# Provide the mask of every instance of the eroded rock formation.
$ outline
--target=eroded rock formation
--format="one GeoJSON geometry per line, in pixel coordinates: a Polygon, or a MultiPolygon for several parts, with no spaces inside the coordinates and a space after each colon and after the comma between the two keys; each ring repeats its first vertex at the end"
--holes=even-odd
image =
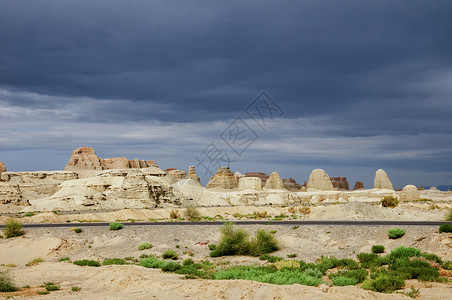
{"type": "Polygon", "coordinates": [[[237,188],[238,186],[237,180],[234,174],[230,169],[229,167],[219,167],[216,174],[210,178],[210,180],[206,186],[208,188],[213,188],[218,187],[226,189],[230,189],[237,188]]]}
{"type": "Polygon", "coordinates": [[[289,179],[283,179],[283,182],[284,188],[290,191],[294,192],[298,192],[301,188],[302,186],[297,183],[294,179],[290,177],[289,179]]]}
{"type": "Polygon", "coordinates": [[[364,189],[364,185],[363,182],[357,181],[356,180],[353,190],[364,189]]]}
{"type": "Polygon", "coordinates": [[[311,172],[307,186],[307,189],[312,189],[328,191],[329,190],[334,190],[333,185],[329,177],[326,172],[322,169],[315,169],[311,172]]]}
{"type": "Polygon", "coordinates": [[[4,172],[6,172],[6,168],[3,162],[0,161],[0,176],[1,178],[1,174],[4,172]]]}
{"type": "Polygon", "coordinates": [[[349,184],[346,178],[347,177],[331,177],[330,179],[332,183],[334,188],[336,188],[340,190],[349,190],[349,184]]]}
{"type": "Polygon", "coordinates": [[[261,181],[261,179],[257,177],[243,177],[239,178],[238,186],[239,190],[262,190],[261,181]]]}
{"type": "Polygon", "coordinates": [[[412,185],[406,185],[402,190],[400,196],[400,201],[410,201],[419,200],[420,198],[420,194],[416,186],[412,185]]]}
{"type": "Polygon", "coordinates": [[[190,166],[188,172],[187,177],[191,179],[200,183],[200,179],[197,175],[196,173],[195,166],[190,166]]]}
{"type": "Polygon", "coordinates": [[[283,190],[284,188],[283,180],[277,172],[272,172],[265,184],[265,189],[276,189],[283,190]]]}
{"type": "Polygon", "coordinates": [[[261,183],[262,187],[264,187],[269,177],[270,176],[266,174],[261,172],[249,172],[244,175],[247,177],[257,177],[261,179],[261,183]]]}
{"type": "Polygon", "coordinates": [[[393,186],[388,176],[384,170],[382,169],[380,169],[376,171],[376,174],[374,180],[374,188],[381,189],[388,189],[393,190],[393,186]]]}

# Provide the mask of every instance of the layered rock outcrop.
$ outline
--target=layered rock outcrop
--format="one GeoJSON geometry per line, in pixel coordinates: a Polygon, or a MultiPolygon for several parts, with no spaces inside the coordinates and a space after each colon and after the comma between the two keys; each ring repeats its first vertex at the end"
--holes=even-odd
{"type": "Polygon", "coordinates": [[[1,174],[4,172],[6,172],[6,168],[3,162],[0,161],[0,176],[1,178],[1,174]]]}
{"type": "Polygon", "coordinates": [[[238,188],[240,190],[262,190],[261,181],[261,179],[257,177],[241,177],[240,179],[239,177],[238,188]]]}
{"type": "Polygon", "coordinates": [[[336,188],[340,190],[349,190],[349,184],[346,178],[347,177],[331,177],[330,179],[332,183],[334,188],[336,188]]]}
{"type": "Polygon", "coordinates": [[[328,191],[330,190],[334,190],[333,185],[330,179],[330,178],[327,174],[323,169],[315,169],[311,172],[307,186],[307,190],[312,189],[328,191]]]}
{"type": "Polygon", "coordinates": [[[416,186],[412,185],[406,185],[402,190],[400,194],[400,201],[412,201],[419,200],[420,198],[420,194],[416,186]]]}
{"type": "Polygon", "coordinates": [[[380,169],[376,171],[376,172],[374,180],[374,188],[379,189],[388,189],[393,190],[393,186],[387,174],[383,169],[380,169]]]}
{"type": "Polygon", "coordinates": [[[219,167],[216,174],[210,178],[209,182],[206,186],[206,188],[213,188],[217,187],[227,189],[233,189],[238,187],[238,183],[236,178],[234,174],[230,169],[229,167],[219,167]]]}
{"type": "Polygon", "coordinates": [[[272,172],[265,184],[265,189],[275,189],[282,190],[284,189],[284,185],[283,180],[277,172],[272,172]]]}
{"type": "Polygon", "coordinates": [[[289,179],[283,179],[283,184],[285,189],[290,190],[288,191],[296,192],[300,191],[300,190],[302,186],[297,183],[294,179],[290,177],[289,179]]]}
{"type": "Polygon", "coordinates": [[[257,177],[261,179],[261,183],[262,187],[264,187],[269,177],[270,176],[266,174],[261,172],[249,172],[245,174],[245,177],[257,177]]]}
{"type": "Polygon", "coordinates": [[[200,179],[197,175],[196,173],[195,166],[190,166],[188,172],[187,177],[191,179],[200,183],[200,179]]]}
{"type": "Polygon", "coordinates": [[[169,176],[170,177],[170,181],[173,183],[177,182],[185,178],[186,178],[186,172],[183,170],[172,169],[167,172],[165,171],[169,176]]]}
{"type": "Polygon", "coordinates": [[[102,159],[97,156],[93,148],[85,147],[80,147],[82,148],[75,149],[65,168],[66,171],[84,171],[116,169],[136,169],[154,167],[158,167],[155,161],[149,160],[150,161],[136,159],[130,160],[124,157],[110,158],[102,159]]]}
{"type": "Polygon", "coordinates": [[[363,182],[357,181],[356,180],[353,190],[364,189],[364,185],[363,182]]]}

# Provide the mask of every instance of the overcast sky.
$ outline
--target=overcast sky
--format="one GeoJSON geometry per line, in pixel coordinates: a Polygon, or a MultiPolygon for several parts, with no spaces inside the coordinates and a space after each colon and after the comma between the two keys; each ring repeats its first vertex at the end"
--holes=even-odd
{"type": "Polygon", "coordinates": [[[293,177],[300,183],[307,180],[312,169],[324,168],[330,176],[346,176],[352,186],[359,179],[370,189],[373,185],[373,176],[378,168],[385,169],[397,188],[407,184],[430,185],[452,184],[452,1],[442,1],[274,1],[44,1],[0,0],[0,159],[10,171],[63,169],[73,149],[83,146],[93,147],[101,158],[122,156],[156,161],[161,168],[185,169],[195,164],[204,184],[217,164],[229,165],[233,171],[248,172],[257,171],[269,173],[277,170],[283,178],[293,177]],[[229,157],[229,163],[215,161],[206,169],[199,163],[214,153],[229,157]],[[232,134],[236,128],[248,135],[238,139],[232,134]]]}

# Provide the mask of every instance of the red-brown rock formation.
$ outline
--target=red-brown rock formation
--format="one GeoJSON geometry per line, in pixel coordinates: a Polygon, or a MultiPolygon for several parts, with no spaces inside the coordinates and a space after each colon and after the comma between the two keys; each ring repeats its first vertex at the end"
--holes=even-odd
{"type": "Polygon", "coordinates": [[[364,189],[364,184],[362,182],[358,181],[356,181],[354,186],[353,190],[364,189]]]}
{"type": "Polygon", "coordinates": [[[331,177],[330,179],[332,183],[334,188],[336,188],[340,190],[349,190],[349,184],[347,181],[346,177],[331,177]]]}
{"type": "Polygon", "coordinates": [[[294,192],[298,192],[301,188],[302,186],[297,183],[294,179],[290,177],[289,179],[283,179],[283,182],[284,188],[288,189],[290,191],[294,192]]]}

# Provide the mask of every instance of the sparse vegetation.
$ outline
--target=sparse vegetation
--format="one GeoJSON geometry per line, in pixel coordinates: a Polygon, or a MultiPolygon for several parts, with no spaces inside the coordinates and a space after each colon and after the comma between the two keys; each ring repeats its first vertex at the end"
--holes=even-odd
{"type": "Polygon", "coordinates": [[[300,213],[301,213],[306,216],[307,215],[311,213],[311,208],[306,206],[304,206],[299,209],[300,213]]]}
{"type": "Polygon", "coordinates": [[[35,215],[36,214],[32,212],[28,212],[24,214],[24,217],[31,217],[35,215]]]}
{"type": "Polygon", "coordinates": [[[223,226],[221,230],[222,236],[220,242],[215,249],[209,254],[213,257],[232,255],[248,255],[257,256],[270,253],[279,250],[278,242],[272,234],[262,230],[257,230],[256,237],[250,240],[247,232],[241,229],[235,229],[232,224],[228,223],[223,226]]]}
{"type": "Polygon", "coordinates": [[[142,251],[145,250],[150,249],[154,246],[151,243],[145,242],[138,245],[138,250],[142,251]]]}
{"type": "Polygon", "coordinates": [[[443,224],[439,227],[439,231],[440,233],[447,232],[452,232],[452,224],[443,224]]]}
{"type": "Polygon", "coordinates": [[[391,239],[396,239],[400,238],[405,235],[405,231],[403,229],[399,228],[393,228],[388,230],[388,237],[391,239]]]}
{"type": "Polygon", "coordinates": [[[294,253],[292,254],[288,254],[287,257],[290,258],[294,258],[298,256],[298,255],[294,253]]]}
{"type": "Polygon", "coordinates": [[[255,219],[259,219],[266,218],[268,214],[267,215],[267,211],[259,212],[256,211],[254,212],[252,217],[255,219]]]}
{"type": "Polygon", "coordinates": [[[49,282],[45,283],[46,292],[47,291],[55,291],[60,289],[61,288],[60,284],[51,282],[49,282]]]}
{"type": "Polygon", "coordinates": [[[123,259],[117,258],[112,258],[110,259],[106,259],[103,261],[103,265],[124,265],[128,263],[123,259]]]}
{"type": "Polygon", "coordinates": [[[112,230],[119,230],[123,228],[123,224],[115,222],[113,222],[109,224],[109,229],[112,230]]]}
{"type": "Polygon", "coordinates": [[[10,238],[24,235],[25,233],[26,232],[22,230],[22,223],[19,221],[13,218],[9,218],[5,223],[5,227],[3,231],[4,237],[6,238],[10,238]]]}
{"type": "Polygon", "coordinates": [[[195,207],[189,206],[189,208],[188,206],[184,212],[184,216],[187,220],[192,221],[198,221],[201,219],[201,215],[200,213],[195,207]]]}
{"type": "Polygon", "coordinates": [[[18,290],[17,286],[15,285],[11,276],[8,271],[1,271],[0,269],[0,292],[13,292],[18,290]]]}
{"type": "Polygon", "coordinates": [[[446,216],[446,221],[452,221],[452,208],[451,208],[446,216]]]}
{"type": "Polygon", "coordinates": [[[170,218],[173,219],[179,219],[180,217],[180,215],[179,210],[171,210],[170,214],[170,218]]]}
{"type": "Polygon", "coordinates": [[[384,196],[380,201],[382,206],[385,207],[393,208],[397,207],[399,203],[399,199],[397,197],[391,196],[384,196]]]}
{"type": "Polygon", "coordinates": [[[75,233],[79,233],[83,232],[83,229],[81,228],[75,228],[74,231],[75,233]]]}
{"type": "Polygon", "coordinates": [[[77,286],[74,286],[70,289],[74,292],[76,292],[81,290],[81,288],[77,286]]]}
{"type": "Polygon", "coordinates": [[[38,258],[35,258],[27,263],[26,266],[33,266],[38,264],[42,262],[44,262],[44,260],[40,257],[36,257],[38,258]]]}
{"type": "Polygon", "coordinates": [[[371,251],[374,253],[384,253],[385,249],[386,248],[382,245],[373,245],[371,251]]]}
{"type": "Polygon", "coordinates": [[[73,263],[80,266],[87,266],[96,267],[100,267],[101,264],[97,261],[91,260],[76,260],[78,261],[74,261],[73,263]]]}
{"type": "Polygon", "coordinates": [[[178,259],[178,255],[176,251],[171,249],[166,250],[162,255],[162,258],[165,259],[171,259],[176,260],[178,259]]]}
{"type": "Polygon", "coordinates": [[[70,262],[70,258],[68,257],[63,257],[59,259],[59,262],[66,262],[64,261],[70,262]]]}

